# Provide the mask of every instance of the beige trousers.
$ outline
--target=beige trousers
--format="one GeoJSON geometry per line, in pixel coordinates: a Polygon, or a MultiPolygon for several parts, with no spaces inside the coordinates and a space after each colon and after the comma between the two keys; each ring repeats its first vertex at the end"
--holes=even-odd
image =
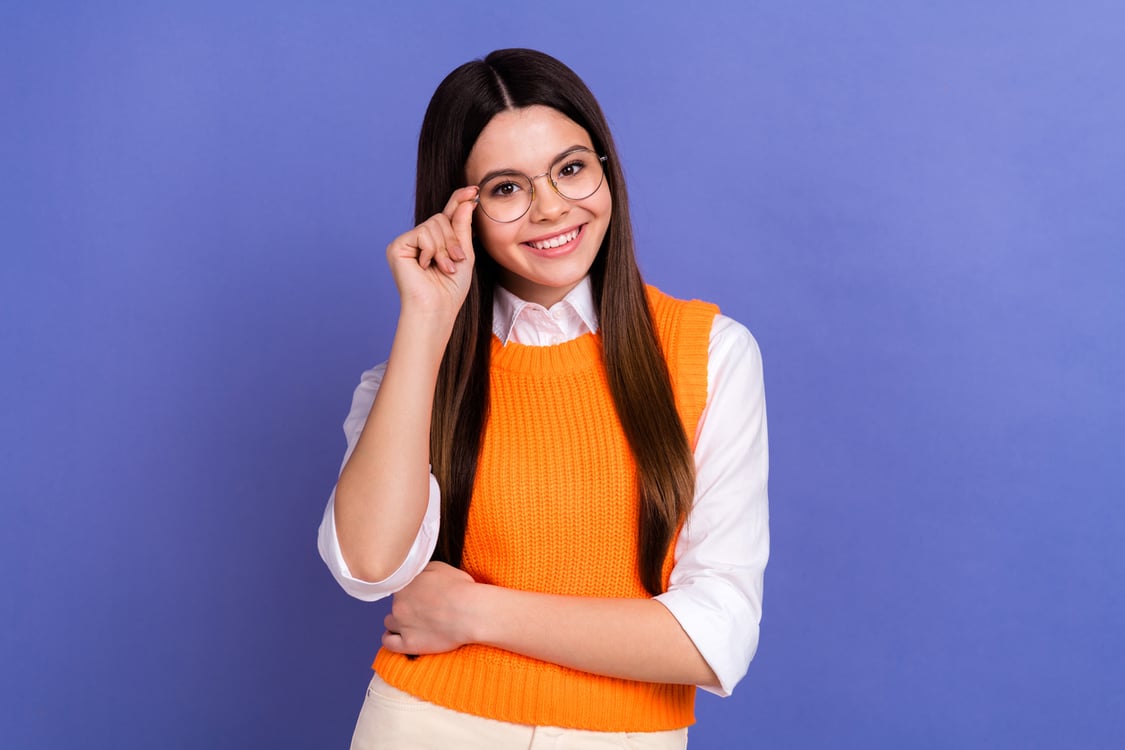
{"type": "Polygon", "coordinates": [[[368,688],[366,698],[358,719],[351,746],[352,750],[539,750],[555,749],[562,750],[608,749],[681,750],[687,746],[687,729],[653,732],[612,733],[549,727],[539,727],[503,722],[463,713],[425,702],[389,685],[376,673],[368,688]]]}

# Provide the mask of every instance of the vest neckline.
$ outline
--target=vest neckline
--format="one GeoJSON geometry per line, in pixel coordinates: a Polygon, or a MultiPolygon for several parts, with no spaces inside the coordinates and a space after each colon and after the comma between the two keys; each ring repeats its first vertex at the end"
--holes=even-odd
{"type": "Polygon", "coordinates": [[[600,366],[603,353],[601,335],[594,332],[588,332],[576,338],[556,345],[542,346],[527,345],[511,342],[504,344],[493,334],[491,341],[491,366],[505,370],[545,374],[578,372],[600,366]]]}

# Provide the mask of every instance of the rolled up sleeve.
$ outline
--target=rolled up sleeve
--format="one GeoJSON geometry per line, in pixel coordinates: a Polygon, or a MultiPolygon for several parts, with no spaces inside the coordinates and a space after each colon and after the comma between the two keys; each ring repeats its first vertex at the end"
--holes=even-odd
{"type": "Polygon", "coordinates": [[[709,345],[708,400],[698,427],[695,451],[696,495],[692,509],[678,537],[669,590],[656,598],[674,615],[719,680],[719,688],[700,686],[718,695],[727,697],[745,674],[758,646],[762,609],[763,577],[769,554],[768,507],[768,445],[762,364],[759,347],[747,328],[724,316],[716,317],[709,345]]]}
{"type": "MultiPolygon", "coordinates": [[[[436,546],[440,520],[440,490],[435,477],[431,472],[427,507],[419,530],[405,559],[396,571],[382,581],[370,582],[355,578],[351,573],[343,557],[336,531],[334,515],[335,487],[330,496],[318,532],[318,551],[333,577],[347,594],[365,601],[375,601],[395,593],[408,585],[430,560],[436,546]]],[[[363,373],[361,380],[354,393],[351,408],[343,426],[348,446],[341,466],[341,472],[353,452],[361,434],[385,371],[385,363],[363,373]]]]}

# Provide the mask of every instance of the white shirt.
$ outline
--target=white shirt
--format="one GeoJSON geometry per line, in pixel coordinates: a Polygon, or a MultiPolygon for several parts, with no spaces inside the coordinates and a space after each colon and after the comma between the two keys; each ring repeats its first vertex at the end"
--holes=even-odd
{"type": "MultiPolygon", "coordinates": [[[[763,575],[768,557],[768,446],[761,356],[756,342],[746,327],[720,314],[714,319],[708,349],[708,398],[697,428],[695,447],[696,491],[693,506],[677,539],[668,591],[655,597],[672,613],[718,678],[721,688],[703,688],[725,697],[746,672],[757,647],[762,607],[763,575]]],[[[494,295],[493,331],[500,341],[539,346],[558,344],[597,330],[598,321],[588,278],[550,309],[522,300],[498,286],[494,295]]],[[[381,582],[368,582],[353,578],[343,558],[334,526],[334,490],[328,502],[317,539],[320,554],[341,587],[353,597],[372,602],[404,588],[427,564],[435,548],[439,529],[440,491],[432,474],[427,510],[413,546],[399,569],[381,582]]],[[[363,373],[343,426],[348,444],[341,470],[358,441],[385,370],[385,363],[363,373]]]]}

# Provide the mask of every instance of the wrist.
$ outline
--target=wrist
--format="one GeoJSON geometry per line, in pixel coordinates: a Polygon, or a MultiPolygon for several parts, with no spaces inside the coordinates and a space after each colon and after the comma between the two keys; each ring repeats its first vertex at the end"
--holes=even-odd
{"type": "Polygon", "coordinates": [[[409,309],[404,306],[400,312],[395,337],[396,344],[401,340],[409,343],[410,348],[420,353],[427,352],[430,357],[436,356],[438,362],[444,354],[453,326],[453,320],[437,312],[415,309],[409,309]]]}
{"type": "Polygon", "coordinates": [[[457,302],[451,299],[441,298],[435,299],[400,293],[400,319],[407,318],[417,324],[445,330],[446,336],[452,328],[464,300],[457,302]]]}
{"type": "Polygon", "coordinates": [[[447,337],[452,328],[453,324],[456,319],[457,311],[431,307],[420,304],[410,304],[404,300],[400,305],[399,321],[407,321],[413,326],[423,327],[440,333],[444,332],[447,337]]]}
{"type": "Polygon", "coordinates": [[[488,644],[492,643],[493,635],[489,625],[497,620],[491,608],[495,605],[495,593],[500,590],[495,586],[475,582],[464,587],[461,601],[462,615],[460,619],[464,629],[462,636],[465,643],[488,644]]]}

